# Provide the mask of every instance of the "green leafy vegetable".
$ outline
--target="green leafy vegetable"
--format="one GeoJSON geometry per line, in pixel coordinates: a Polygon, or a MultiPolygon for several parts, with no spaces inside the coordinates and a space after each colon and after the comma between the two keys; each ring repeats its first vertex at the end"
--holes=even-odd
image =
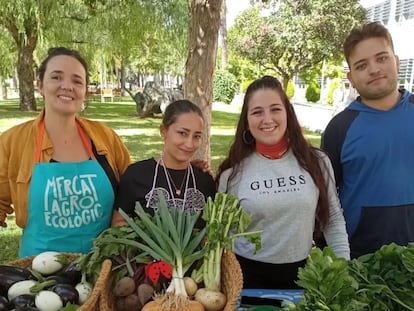
{"type": "Polygon", "coordinates": [[[322,251],[318,249],[313,249],[304,268],[299,269],[299,279],[298,284],[305,289],[302,301],[295,305],[288,302],[289,310],[301,311],[306,310],[339,310],[343,311],[366,310],[384,311],[395,310],[414,310],[414,242],[406,246],[400,246],[392,243],[383,247],[374,253],[365,255],[349,261],[335,257],[331,248],[326,248],[322,251]]]}
{"type": "Polygon", "coordinates": [[[194,276],[197,281],[203,280],[206,288],[212,290],[221,291],[221,259],[224,249],[229,246],[233,249],[235,239],[242,236],[255,245],[255,252],[261,247],[261,231],[248,232],[246,230],[251,221],[250,217],[241,207],[237,198],[229,194],[223,193],[217,193],[213,201],[209,197],[203,211],[203,218],[207,224],[207,241],[205,246],[206,252],[204,258],[202,267],[194,276]]]}
{"type": "Polygon", "coordinates": [[[137,241],[141,240],[139,235],[129,226],[123,226],[111,227],[102,232],[98,237],[94,239],[94,245],[91,251],[87,254],[80,256],[77,260],[77,265],[81,272],[89,277],[91,283],[95,283],[101,270],[102,264],[105,259],[111,259],[113,264],[112,270],[116,272],[116,281],[127,275],[132,276],[132,270],[135,270],[137,264],[144,262],[149,262],[151,259],[149,255],[144,252],[136,253],[136,248],[126,244],[121,244],[117,242],[117,239],[124,239],[137,241]]]}

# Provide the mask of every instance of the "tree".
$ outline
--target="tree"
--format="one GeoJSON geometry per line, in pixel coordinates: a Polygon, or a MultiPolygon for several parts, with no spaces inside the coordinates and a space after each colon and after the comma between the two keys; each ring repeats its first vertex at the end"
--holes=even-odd
{"type": "Polygon", "coordinates": [[[36,110],[36,104],[34,96],[34,75],[33,68],[34,64],[33,57],[33,52],[36,46],[41,31],[40,27],[48,17],[52,8],[58,4],[53,0],[38,1],[32,0],[18,0],[14,1],[0,0],[0,27],[6,30],[8,34],[13,40],[17,48],[17,72],[19,80],[20,109],[25,111],[36,110]]]}
{"type": "Polygon", "coordinates": [[[93,14],[99,15],[104,9],[108,9],[119,2],[115,0],[70,0],[66,1],[46,0],[16,0],[12,1],[4,0],[0,0],[0,29],[6,30],[8,35],[12,38],[15,44],[17,52],[17,60],[16,64],[19,83],[20,109],[24,111],[35,111],[37,107],[34,95],[34,62],[33,55],[38,43],[39,39],[43,40],[44,34],[50,29],[54,29],[58,32],[61,31],[65,33],[64,28],[55,27],[63,20],[78,20],[84,22],[93,14]]]}
{"type": "Polygon", "coordinates": [[[210,162],[210,135],[211,119],[212,101],[213,89],[212,91],[213,77],[217,55],[218,33],[220,25],[220,13],[223,0],[191,0],[188,53],[185,70],[184,83],[184,97],[199,105],[203,113],[205,121],[205,129],[203,135],[204,144],[202,144],[195,157],[204,159],[210,162]]]}
{"type": "Polygon", "coordinates": [[[359,4],[357,0],[315,0],[309,1],[281,0],[279,1],[269,1],[267,15],[257,7],[244,12],[235,22],[234,30],[230,31],[232,38],[229,38],[229,44],[233,50],[238,51],[243,56],[265,67],[273,70],[279,75],[285,88],[288,82],[296,74],[317,65],[325,59],[338,58],[342,53],[342,43],[352,28],[364,20],[366,12],[359,4]]]}
{"type": "Polygon", "coordinates": [[[188,24],[189,20],[188,15],[188,0],[165,0],[163,1],[132,1],[123,7],[119,7],[105,15],[105,29],[111,39],[106,41],[102,50],[107,55],[116,58],[116,63],[118,67],[126,66],[133,67],[139,71],[149,71],[155,73],[173,73],[182,76],[184,69],[184,62],[186,51],[186,45],[182,42],[187,42],[188,24]],[[138,23],[141,27],[135,27],[138,23]]]}
{"type": "Polygon", "coordinates": [[[220,24],[219,33],[221,44],[221,50],[222,48],[221,55],[221,68],[219,69],[225,70],[227,66],[228,59],[227,38],[227,25],[226,21],[227,15],[226,0],[223,0],[222,3],[221,11],[220,24]]]}
{"type": "MultiPolygon", "coordinates": [[[[127,12],[131,14],[123,20],[125,30],[133,29],[136,35],[141,30],[134,24],[125,25],[134,12],[140,11],[141,17],[139,23],[150,19],[151,14],[143,15],[149,11],[145,8],[159,6],[158,1],[142,0],[143,1],[125,0],[19,0],[12,1],[0,0],[0,30],[6,30],[6,34],[12,38],[16,47],[17,59],[16,65],[19,83],[20,109],[25,111],[36,110],[36,104],[34,96],[34,71],[35,63],[34,59],[35,49],[42,55],[46,54],[47,47],[59,44],[78,49],[91,61],[93,55],[98,54],[98,57],[105,58],[112,50],[105,49],[111,41],[110,33],[114,20],[120,21],[123,16],[120,12],[127,12]],[[129,10],[138,7],[142,10],[129,10]],[[100,21],[107,24],[102,27],[100,21]],[[111,19],[107,16],[114,17],[111,19]]],[[[118,32],[117,38],[121,39],[109,46],[122,47],[126,46],[118,43],[126,37],[118,32]]],[[[121,61],[126,61],[121,57],[121,61]]],[[[112,57],[109,61],[113,61],[112,57]]]]}
{"type": "Polygon", "coordinates": [[[15,61],[16,53],[12,40],[9,36],[0,36],[0,100],[7,98],[7,87],[5,81],[5,79],[11,76],[14,70],[15,66],[15,61]]]}

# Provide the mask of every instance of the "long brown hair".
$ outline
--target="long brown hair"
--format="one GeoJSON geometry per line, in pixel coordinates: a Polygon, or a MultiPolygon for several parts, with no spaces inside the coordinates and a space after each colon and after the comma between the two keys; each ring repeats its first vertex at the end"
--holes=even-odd
{"type": "Polygon", "coordinates": [[[233,143],[225,160],[220,164],[216,178],[218,184],[221,174],[227,169],[232,168],[233,170],[229,178],[228,182],[235,177],[240,169],[241,162],[255,151],[255,142],[253,136],[249,135],[247,118],[249,101],[254,93],[259,90],[268,89],[276,91],[281,98],[286,110],[287,116],[287,136],[289,140],[289,146],[299,163],[311,176],[319,191],[318,205],[316,213],[317,224],[322,231],[328,222],[329,216],[329,206],[327,186],[323,172],[326,168],[321,168],[323,161],[320,161],[319,149],[313,147],[306,141],[292,105],[283,89],[281,84],[276,78],[269,76],[265,76],[256,80],[247,88],[233,143]]]}

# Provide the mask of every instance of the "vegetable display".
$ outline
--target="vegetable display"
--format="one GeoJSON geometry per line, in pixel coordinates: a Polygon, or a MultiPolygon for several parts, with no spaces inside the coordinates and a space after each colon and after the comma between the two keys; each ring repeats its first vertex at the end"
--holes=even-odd
{"type": "Polygon", "coordinates": [[[172,268],[172,279],[167,289],[166,289],[168,304],[178,309],[186,304],[188,295],[185,288],[184,279],[185,274],[193,264],[194,262],[203,257],[204,251],[200,246],[205,233],[205,228],[198,232],[193,229],[199,216],[199,212],[187,211],[175,208],[169,210],[165,200],[162,196],[157,210],[153,217],[146,213],[138,202],[135,207],[138,219],[141,221],[139,225],[131,218],[127,214],[120,210],[121,215],[125,218],[128,224],[137,232],[144,243],[123,239],[119,239],[114,242],[130,245],[146,253],[156,260],[161,260],[170,264],[172,268]]]}
{"type": "Polygon", "coordinates": [[[76,310],[82,303],[79,298],[80,294],[76,288],[76,285],[81,283],[81,272],[75,268],[76,266],[75,262],[70,260],[63,254],[56,252],[45,252],[33,257],[31,261],[31,266],[26,269],[21,268],[10,265],[0,265],[0,282],[1,286],[0,301],[0,311],[19,310],[62,311],[76,310]]]}
{"type": "Polygon", "coordinates": [[[288,303],[289,310],[302,311],[306,310],[359,311],[372,310],[379,311],[400,310],[398,311],[410,310],[414,311],[414,242],[406,246],[400,246],[392,243],[383,247],[374,253],[365,255],[353,260],[347,261],[341,258],[336,258],[330,248],[326,248],[322,251],[318,249],[312,250],[305,267],[299,270],[299,279],[298,284],[305,289],[303,299],[296,305],[288,303]]]}
{"type": "Polygon", "coordinates": [[[119,311],[140,310],[144,311],[161,310],[222,310],[226,303],[226,296],[220,292],[222,286],[220,278],[222,254],[226,248],[231,248],[236,238],[243,236],[260,247],[260,232],[247,232],[246,229],[250,222],[250,218],[241,208],[236,198],[225,194],[218,194],[214,201],[209,199],[202,215],[200,211],[187,211],[177,208],[168,208],[165,199],[161,194],[153,216],[145,212],[141,205],[137,202],[135,207],[136,217],[132,218],[121,210],[118,210],[127,222],[124,226],[108,228],[94,240],[94,247],[90,253],[80,257],[79,266],[83,273],[96,274],[103,260],[109,258],[113,261],[113,275],[115,280],[111,294],[116,299],[109,298],[115,305],[115,309],[119,311]],[[194,227],[200,216],[206,220],[207,226],[199,231],[194,227]]]}

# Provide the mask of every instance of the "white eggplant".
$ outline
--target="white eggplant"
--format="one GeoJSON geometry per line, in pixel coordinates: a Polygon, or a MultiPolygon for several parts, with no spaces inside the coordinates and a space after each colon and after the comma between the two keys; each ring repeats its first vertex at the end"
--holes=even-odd
{"type": "Polygon", "coordinates": [[[59,256],[61,256],[62,255],[58,252],[52,251],[47,251],[39,254],[33,258],[32,263],[32,269],[36,271],[37,271],[43,275],[49,275],[54,273],[60,270],[63,266],[59,261],[59,256]]]}
{"type": "Polygon", "coordinates": [[[8,290],[8,300],[10,301],[16,297],[25,294],[30,294],[34,295],[30,290],[33,286],[38,284],[39,283],[33,280],[25,280],[14,283],[8,290]]]}
{"type": "Polygon", "coordinates": [[[59,295],[52,291],[46,290],[42,290],[37,294],[35,298],[35,302],[36,308],[37,308],[41,311],[57,311],[63,307],[63,303],[59,295]]]}
{"type": "Polygon", "coordinates": [[[92,285],[87,282],[80,282],[82,283],[78,283],[75,287],[79,294],[79,304],[81,305],[85,303],[90,296],[92,292],[92,285]]]}

